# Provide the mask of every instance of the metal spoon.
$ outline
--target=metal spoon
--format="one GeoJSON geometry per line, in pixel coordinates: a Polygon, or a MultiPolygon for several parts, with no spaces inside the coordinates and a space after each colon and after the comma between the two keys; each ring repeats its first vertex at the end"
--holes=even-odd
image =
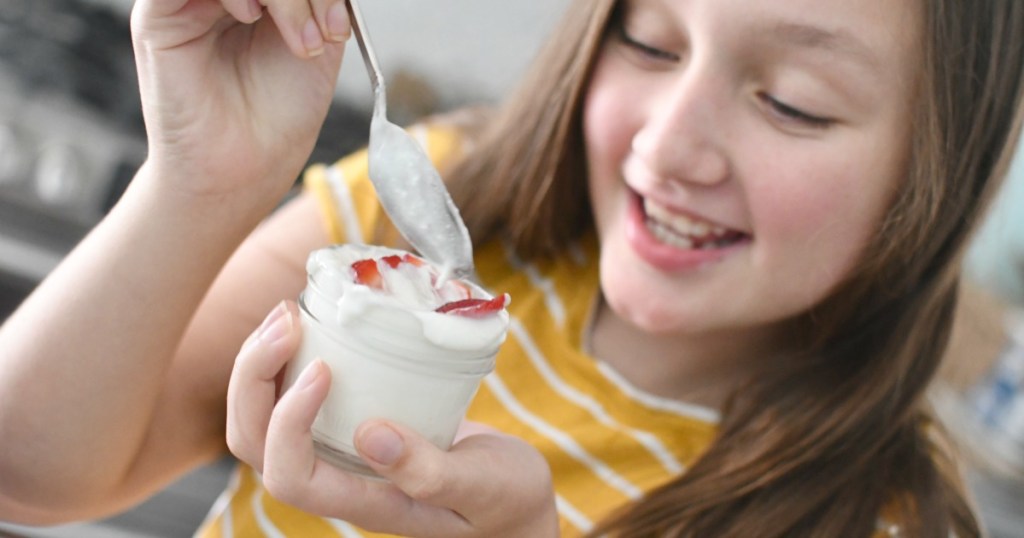
{"type": "Polygon", "coordinates": [[[400,232],[423,257],[442,268],[442,280],[449,274],[468,278],[473,272],[472,247],[467,230],[438,172],[418,142],[403,129],[387,120],[385,83],[356,0],[348,0],[347,4],[351,25],[369,75],[374,94],[374,101],[369,143],[369,175],[382,206],[400,232]]]}

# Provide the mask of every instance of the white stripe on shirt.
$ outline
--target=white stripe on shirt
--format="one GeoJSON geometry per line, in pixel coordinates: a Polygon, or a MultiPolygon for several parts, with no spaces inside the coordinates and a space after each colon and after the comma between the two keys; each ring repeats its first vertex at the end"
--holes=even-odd
{"type": "Polygon", "coordinates": [[[346,242],[350,244],[360,244],[364,243],[363,234],[354,205],[349,187],[346,182],[340,166],[335,165],[326,168],[326,179],[337,205],[340,217],[344,225],[346,238],[346,242]]]}
{"type": "Polygon", "coordinates": [[[326,522],[344,538],[362,538],[362,534],[354,527],[350,524],[341,520],[330,518],[325,518],[326,522]]]}
{"type": "Polygon", "coordinates": [[[685,417],[709,423],[716,424],[720,421],[720,414],[712,409],[702,406],[691,404],[654,395],[643,391],[633,385],[604,361],[596,361],[597,369],[610,381],[614,384],[624,393],[632,399],[650,408],[673,413],[685,417]]]}
{"type": "Polygon", "coordinates": [[[222,535],[226,537],[233,536],[231,513],[230,509],[231,501],[237,492],[240,486],[242,469],[237,466],[232,473],[225,488],[211,506],[203,521],[198,527],[194,536],[199,536],[199,533],[212,523],[218,516],[222,516],[221,523],[222,535]]]}
{"type": "Polygon", "coordinates": [[[679,475],[685,468],[655,435],[648,432],[624,426],[611,417],[600,403],[568,384],[558,376],[526,330],[516,318],[510,320],[510,330],[520,343],[530,361],[551,388],[565,399],[589,412],[598,422],[612,429],[626,433],[643,446],[657,459],[668,472],[679,475]]]}
{"type": "Polygon", "coordinates": [[[571,524],[582,532],[589,532],[593,527],[593,522],[588,518],[574,506],[559,495],[556,494],[556,508],[559,514],[567,520],[571,524]]]}
{"type": "Polygon", "coordinates": [[[515,253],[509,244],[505,243],[504,246],[506,254],[506,258],[513,267],[523,272],[533,286],[541,292],[543,296],[549,312],[556,323],[560,327],[564,326],[566,315],[566,309],[560,298],[557,294],[554,284],[552,280],[540,274],[539,270],[532,264],[524,262],[515,253]]]}
{"type": "Polygon", "coordinates": [[[503,405],[505,409],[519,420],[552,441],[567,454],[587,468],[608,485],[622,493],[632,500],[639,499],[643,494],[642,490],[617,473],[602,461],[588,452],[569,435],[553,426],[528,410],[520,403],[501,380],[495,371],[484,378],[485,383],[503,405]]]}
{"type": "Polygon", "coordinates": [[[251,499],[251,503],[255,519],[261,531],[267,536],[271,538],[286,538],[284,534],[274,525],[266,514],[263,507],[262,498],[264,491],[265,491],[261,484],[257,484],[251,499]]]}

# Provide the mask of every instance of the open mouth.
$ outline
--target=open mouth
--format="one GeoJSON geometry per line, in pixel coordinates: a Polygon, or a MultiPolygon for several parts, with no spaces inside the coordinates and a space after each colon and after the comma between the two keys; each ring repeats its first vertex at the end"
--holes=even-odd
{"type": "Polygon", "coordinates": [[[686,215],[672,212],[666,208],[643,198],[644,221],[647,228],[657,241],[668,246],[689,250],[709,250],[725,248],[749,239],[748,234],[686,215]]]}

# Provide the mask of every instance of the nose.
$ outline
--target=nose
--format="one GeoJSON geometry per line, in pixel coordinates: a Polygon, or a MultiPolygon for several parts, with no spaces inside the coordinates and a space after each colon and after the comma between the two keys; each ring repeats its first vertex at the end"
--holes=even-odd
{"type": "Polygon", "coordinates": [[[653,94],[645,121],[632,140],[632,151],[661,180],[687,184],[713,186],[725,181],[730,176],[730,164],[725,143],[723,122],[727,119],[721,101],[726,92],[707,71],[692,64],[661,92],[653,94]]]}

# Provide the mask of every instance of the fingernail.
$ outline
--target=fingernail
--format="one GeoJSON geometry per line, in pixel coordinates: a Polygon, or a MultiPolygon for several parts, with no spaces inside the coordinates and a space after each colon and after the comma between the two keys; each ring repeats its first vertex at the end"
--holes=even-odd
{"type": "Polygon", "coordinates": [[[320,363],[323,362],[319,359],[316,359],[305,367],[293,384],[292,389],[300,390],[312,385],[315,380],[319,377],[321,370],[320,363]]]}
{"type": "Polygon", "coordinates": [[[347,40],[351,32],[348,13],[343,0],[336,3],[329,8],[326,18],[328,31],[331,37],[334,41],[341,42],[347,40]]]}
{"type": "Polygon", "coordinates": [[[255,22],[261,18],[263,14],[263,6],[259,0],[250,0],[249,7],[252,18],[251,22],[255,22]]]}
{"type": "Polygon", "coordinates": [[[404,443],[400,435],[393,429],[385,425],[373,425],[360,435],[360,447],[362,454],[382,465],[391,465],[398,461],[404,449],[404,443]]]}
{"type": "Polygon", "coordinates": [[[291,331],[293,322],[292,315],[284,302],[281,302],[268,316],[259,329],[258,335],[260,340],[266,343],[272,343],[280,339],[291,331]]]}
{"type": "Polygon", "coordinates": [[[323,39],[319,28],[314,20],[311,17],[306,23],[303,29],[302,34],[303,43],[310,57],[314,57],[322,54],[324,50],[323,45],[323,39]]]}

